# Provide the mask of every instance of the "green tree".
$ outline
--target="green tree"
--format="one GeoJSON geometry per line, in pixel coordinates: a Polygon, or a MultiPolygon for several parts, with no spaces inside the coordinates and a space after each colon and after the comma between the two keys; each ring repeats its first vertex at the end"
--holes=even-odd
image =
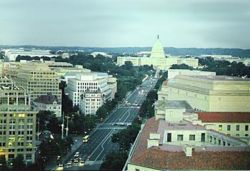
{"type": "Polygon", "coordinates": [[[100,168],[100,171],[121,171],[127,159],[127,154],[128,156],[127,152],[123,151],[119,151],[117,152],[112,152],[107,155],[104,162],[102,164],[100,168]]]}
{"type": "Polygon", "coordinates": [[[15,171],[25,171],[26,167],[26,163],[25,165],[23,155],[19,155],[15,158],[14,158],[12,162],[13,162],[13,166],[12,170],[15,171]]]}
{"type": "Polygon", "coordinates": [[[6,159],[4,155],[0,155],[0,170],[3,171],[8,171],[8,169],[6,159]]]}

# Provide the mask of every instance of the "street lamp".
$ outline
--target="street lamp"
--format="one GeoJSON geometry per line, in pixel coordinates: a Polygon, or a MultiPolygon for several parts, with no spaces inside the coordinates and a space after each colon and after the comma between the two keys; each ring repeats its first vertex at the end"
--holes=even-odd
{"type": "Polygon", "coordinates": [[[63,120],[61,126],[61,137],[63,140],[64,136],[64,111],[63,114],[62,118],[63,120]]]}
{"type": "Polygon", "coordinates": [[[68,135],[69,128],[68,125],[68,119],[71,117],[67,116],[66,115],[67,123],[67,127],[65,128],[66,132],[66,138],[68,135]]]}

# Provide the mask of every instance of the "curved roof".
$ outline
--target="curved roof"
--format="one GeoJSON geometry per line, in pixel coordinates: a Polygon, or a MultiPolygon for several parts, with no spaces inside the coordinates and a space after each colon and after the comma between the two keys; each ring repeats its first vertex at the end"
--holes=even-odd
{"type": "Polygon", "coordinates": [[[158,36],[156,41],[152,48],[151,52],[151,56],[149,57],[158,58],[165,58],[164,46],[163,48],[162,44],[159,39],[159,36],[158,36]]]}

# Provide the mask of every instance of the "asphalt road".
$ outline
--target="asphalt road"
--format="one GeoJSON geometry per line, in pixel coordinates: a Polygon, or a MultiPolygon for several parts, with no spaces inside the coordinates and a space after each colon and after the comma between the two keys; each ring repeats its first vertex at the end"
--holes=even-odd
{"type": "MultiPolygon", "coordinates": [[[[72,164],[72,166],[67,168],[64,167],[65,170],[97,170],[105,158],[108,153],[114,150],[118,150],[119,148],[118,144],[112,143],[111,138],[113,134],[118,132],[118,131],[127,127],[126,125],[121,125],[121,123],[131,123],[138,114],[141,105],[145,99],[149,91],[154,88],[157,81],[158,80],[152,77],[148,77],[145,81],[126,97],[123,102],[116,107],[105,120],[104,122],[96,127],[90,135],[88,143],[82,144],[78,150],[80,154],[80,156],[85,162],[84,166],[79,167],[79,164],[72,164]]],[[[64,164],[73,159],[73,154],[72,157],[64,163],[64,164]]]]}

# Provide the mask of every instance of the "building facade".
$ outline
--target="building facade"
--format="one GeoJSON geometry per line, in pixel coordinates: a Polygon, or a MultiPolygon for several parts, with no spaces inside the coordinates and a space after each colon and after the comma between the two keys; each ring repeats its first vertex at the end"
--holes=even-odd
{"type": "Polygon", "coordinates": [[[198,111],[217,112],[250,112],[250,80],[237,77],[223,76],[194,76],[178,75],[172,79],[168,80],[166,85],[166,92],[167,96],[164,97],[168,100],[184,100],[188,102],[194,109],[198,111]]]}
{"type": "Polygon", "coordinates": [[[79,108],[81,113],[83,113],[85,115],[95,115],[98,108],[102,106],[104,103],[104,98],[102,92],[99,90],[95,91],[91,91],[87,90],[81,95],[80,99],[79,108]]]}
{"type": "Polygon", "coordinates": [[[62,111],[61,107],[61,103],[58,101],[57,96],[53,95],[49,93],[50,94],[40,96],[32,102],[32,107],[37,111],[42,111],[47,110],[45,111],[50,111],[56,115],[56,117],[60,118],[61,116],[62,111]]]}
{"type": "Polygon", "coordinates": [[[1,77],[0,80],[0,155],[5,156],[6,160],[10,161],[19,155],[23,155],[25,163],[32,163],[35,161],[36,139],[36,117],[37,111],[32,111],[31,109],[29,96],[26,93],[25,89],[15,86],[12,81],[5,77],[1,77]]]}
{"type": "Polygon", "coordinates": [[[24,88],[30,96],[31,100],[33,101],[40,96],[45,95],[47,95],[47,93],[51,93],[51,94],[56,96],[60,103],[61,103],[61,90],[59,89],[59,85],[60,81],[59,77],[54,71],[49,68],[47,64],[41,63],[24,63],[12,67],[8,69],[7,75],[11,77],[17,85],[24,88]]]}
{"type": "Polygon", "coordinates": [[[114,97],[112,90],[108,84],[108,74],[104,73],[96,73],[92,72],[90,73],[76,73],[76,74],[73,78],[69,78],[68,81],[68,82],[65,93],[66,92],[69,96],[69,97],[72,101],[74,106],[79,105],[81,96],[87,89],[92,92],[97,92],[95,91],[100,90],[104,98],[104,101],[111,100],[112,100],[112,97],[114,97]]]}
{"type": "MultiPolygon", "coordinates": [[[[143,128],[139,133],[134,144],[131,149],[127,163],[127,170],[132,171],[137,171],[144,170],[142,171],[179,170],[234,170],[249,169],[250,153],[250,143],[249,139],[245,141],[230,136],[221,132],[214,130],[210,127],[192,122],[186,118],[187,113],[193,112],[193,109],[183,101],[171,101],[163,100],[163,103],[158,101],[155,107],[155,117],[149,119],[143,128]]],[[[250,116],[248,120],[249,123],[250,116]]]]}

